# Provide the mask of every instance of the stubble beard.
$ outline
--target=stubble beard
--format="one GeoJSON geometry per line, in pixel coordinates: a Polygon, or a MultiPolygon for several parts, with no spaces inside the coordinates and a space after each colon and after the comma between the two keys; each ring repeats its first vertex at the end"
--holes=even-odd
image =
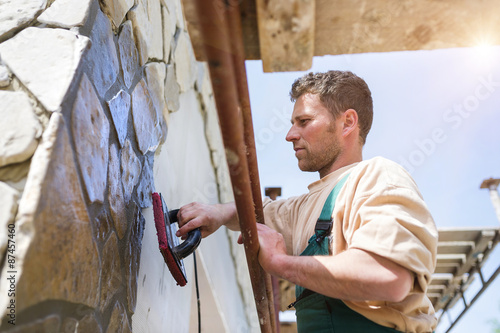
{"type": "Polygon", "coordinates": [[[338,158],[342,152],[342,149],[335,135],[335,129],[333,126],[328,132],[335,138],[332,143],[325,147],[321,147],[318,151],[311,151],[308,146],[305,149],[307,153],[305,157],[301,159],[299,159],[298,164],[300,170],[306,172],[321,172],[321,170],[325,170],[332,166],[338,158]]]}

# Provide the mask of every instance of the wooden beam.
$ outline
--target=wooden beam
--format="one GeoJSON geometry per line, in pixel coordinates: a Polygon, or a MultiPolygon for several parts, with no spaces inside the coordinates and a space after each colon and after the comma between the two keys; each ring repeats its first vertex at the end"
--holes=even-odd
{"type": "Polygon", "coordinates": [[[312,65],[312,58],[314,54],[315,0],[291,0],[287,1],[273,0],[256,0],[257,8],[258,25],[260,48],[260,53],[263,63],[263,68],[264,72],[308,70],[312,65]]]}

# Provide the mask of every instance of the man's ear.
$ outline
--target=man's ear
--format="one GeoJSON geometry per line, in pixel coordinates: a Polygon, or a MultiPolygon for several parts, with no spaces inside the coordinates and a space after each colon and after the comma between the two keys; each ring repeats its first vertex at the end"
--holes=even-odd
{"type": "Polygon", "coordinates": [[[347,109],[343,114],[344,123],[342,131],[342,135],[345,137],[347,136],[357,129],[358,129],[358,117],[357,112],[353,109],[347,109]]]}

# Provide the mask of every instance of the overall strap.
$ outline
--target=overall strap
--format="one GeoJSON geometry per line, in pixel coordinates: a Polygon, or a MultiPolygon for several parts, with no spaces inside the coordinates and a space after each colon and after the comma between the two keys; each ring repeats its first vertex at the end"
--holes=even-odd
{"type": "Polygon", "coordinates": [[[320,243],[325,236],[329,236],[331,232],[333,224],[332,216],[335,204],[336,199],[345,182],[346,182],[349,175],[349,173],[338,182],[330,193],[322,209],[320,216],[317,221],[315,228],[316,242],[320,243]]]}

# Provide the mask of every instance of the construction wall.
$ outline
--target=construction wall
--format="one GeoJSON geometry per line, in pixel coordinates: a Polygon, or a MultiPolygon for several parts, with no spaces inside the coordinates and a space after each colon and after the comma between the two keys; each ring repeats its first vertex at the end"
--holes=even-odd
{"type": "MultiPolygon", "coordinates": [[[[0,306],[1,332],[187,332],[197,324],[193,306],[194,284],[192,256],[185,261],[189,281],[186,287],[177,287],[159,253],[152,213],[151,192],[161,191],[171,210],[192,201],[214,203],[233,199],[206,65],[195,61],[179,0],[17,0],[0,3],[0,249],[1,259],[0,306]]],[[[197,252],[201,289],[202,325],[229,332],[255,331],[258,327],[242,248],[237,246],[234,234],[220,229],[213,237],[205,239],[197,252]]]]}

